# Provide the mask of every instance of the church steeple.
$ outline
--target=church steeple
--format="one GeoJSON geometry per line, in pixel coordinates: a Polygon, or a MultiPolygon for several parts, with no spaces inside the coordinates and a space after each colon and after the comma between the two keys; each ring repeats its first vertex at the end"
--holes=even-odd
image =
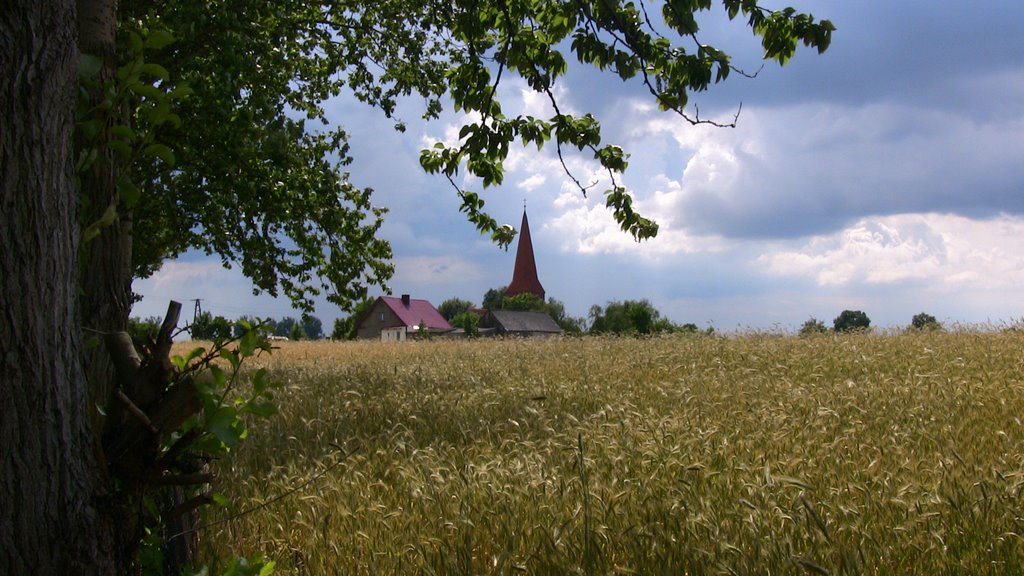
{"type": "Polygon", "coordinates": [[[536,295],[544,301],[545,291],[539,280],[535,260],[527,216],[524,205],[524,210],[518,243],[513,277],[505,292],[505,296],[514,296],[521,293],[530,293],[536,295]]]}

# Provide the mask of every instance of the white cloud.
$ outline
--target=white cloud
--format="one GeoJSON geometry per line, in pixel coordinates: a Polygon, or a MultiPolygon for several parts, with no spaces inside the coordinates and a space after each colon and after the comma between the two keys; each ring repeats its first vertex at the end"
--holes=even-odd
{"type": "Polygon", "coordinates": [[[472,282],[478,280],[482,273],[479,266],[468,260],[455,256],[418,256],[416,257],[401,257],[394,259],[395,275],[390,283],[393,287],[430,285],[457,284],[461,282],[472,282]]]}
{"type": "Polygon", "coordinates": [[[1024,283],[1024,218],[1003,216],[990,220],[977,220],[955,215],[929,213],[866,218],[837,233],[813,237],[795,250],[780,250],[763,254],[757,262],[773,275],[807,277],[822,286],[857,284],[881,285],[920,281],[933,286],[957,290],[968,288],[989,290],[1018,287],[1024,283]]]}
{"type": "Polygon", "coordinates": [[[645,200],[636,200],[635,205],[639,213],[659,223],[659,232],[656,238],[638,242],[620,228],[611,211],[601,203],[587,201],[576,191],[563,191],[553,205],[562,210],[544,227],[554,232],[561,241],[561,251],[585,254],[629,254],[648,260],[659,261],[675,255],[702,252],[716,252],[723,249],[722,239],[716,236],[696,236],[672,227],[672,214],[666,210],[673,205],[673,192],[658,191],[645,200]]]}
{"type": "Polygon", "coordinates": [[[184,286],[198,282],[209,282],[217,278],[232,276],[232,272],[224,268],[220,262],[208,260],[200,260],[198,261],[171,261],[166,263],[150,278],[143,281],[157,290],[165,290],[171,287],[184,286]]]}
{"type": "Polygon", "coordinates": [[[548,177],[543,174],[532,174],[524,179],[519,181],[516,185],[520,188],[528,191],[532,191],[546,183],[548,177]]]}

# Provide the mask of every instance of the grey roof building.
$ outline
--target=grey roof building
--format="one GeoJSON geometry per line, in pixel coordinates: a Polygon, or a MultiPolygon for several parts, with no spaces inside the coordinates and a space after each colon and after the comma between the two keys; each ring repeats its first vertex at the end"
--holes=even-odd
{"type": "Polygon", "coordinates": [[[562,330],[558,325],[547,313],[539,312],[501,310],[491,310],[481,319],[480,326],[481,330],[486,329],[494,329],[497,334],[528,337],[553,336],[561,334],[562,330]]]}

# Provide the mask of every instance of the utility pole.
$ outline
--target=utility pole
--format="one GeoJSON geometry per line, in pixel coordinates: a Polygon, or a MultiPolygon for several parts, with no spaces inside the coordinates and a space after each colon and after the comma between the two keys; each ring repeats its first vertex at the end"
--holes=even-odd
{"type": "Polygon", "coordinates": [[[202,314],[201,303],[202,299],[193,299],[194,305],[194,309],[193,324],[195,323],[198,317],[202,314]]]}

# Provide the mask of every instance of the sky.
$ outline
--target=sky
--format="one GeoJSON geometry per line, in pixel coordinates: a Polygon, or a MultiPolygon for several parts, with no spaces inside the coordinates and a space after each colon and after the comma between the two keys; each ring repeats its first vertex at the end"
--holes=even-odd
{"type": "MultiPolygon", "coordinates": [[[[604,141],[621,145],[631,156],[623,181],[634,194],[636,210],[660,223],[659,237],[639,243],[619,230],[603,201],[604,179],[585,198],[565,174],[552,149],[514,149],[507,163],[504,185],[484,190],[470,179],[460,183],[482,193],[491,216],[518,227],[526,204],[540,279],[549,296],[563,302],[571,316],[586,316],[592,305],[646,298],[668,319],[723,331],[795,330],[812,316],[828,324],[845,309],[865,311],[878,328],[907,326],[914,314],[925,312],[948,324],[998,326],[1016,323],[1024,312],[1024,37],[1017,28],[1024,19],[1024,1],[1006,0],[976,2],[793,0],[787,4],[833,22],[838,27],[826,54],[803,48],[784,68],[767,62],[753,80],[738,75],[691,98],[703,117],[729,122],[742,105],[736,128],[693,126],[678,116],[657,111],[643,87],[591,71],[575,69],[557,88],[563,111],[594,113],[601,121],[604,141]]],[[[380,234],[392,244],[396,273],[389,283],[390,291],[439,303],[456,296],[479,304],[487,290],[510,282],[516,250],[504,251],[479,234],[458,210],[459,201],[446,179],[424,173],[418,163],[419,151],[439,141],[454,142],[463,117],[450,113],[431,123],[420,122],[414,101],[398,110],[409,129],[400,135],[380,113],[343,97],[327,105],[330,119],[350,132],[354,162],[348,169],[355,184],[375,188],[374,203],[390,209],[380,234]]],[[[226,270],[217,259],[189,253],[133,287],[144,298],[132,311],[136,317],[161,316],[168,301],[202,299],[203,309],[224,316],[298,316],[286,300],[252,295],[252,284],[236,270],[226,270]]],[[[703,18],[701,39],[730,53],[735,65],[751,73],[762,66],[760,45],[739,20],[729,23],[718,7],[703,18]]],[[[551,117],[551,109],[521,82],[503,80],[501,95],[505,112],[551,117]]],[[[584,155],[568,155],[567,166],[586,183],[602,178],[596,162],[584,155]]],[[[321,299],[315,312],[327,330],[344,311],[321,299]]]]}

